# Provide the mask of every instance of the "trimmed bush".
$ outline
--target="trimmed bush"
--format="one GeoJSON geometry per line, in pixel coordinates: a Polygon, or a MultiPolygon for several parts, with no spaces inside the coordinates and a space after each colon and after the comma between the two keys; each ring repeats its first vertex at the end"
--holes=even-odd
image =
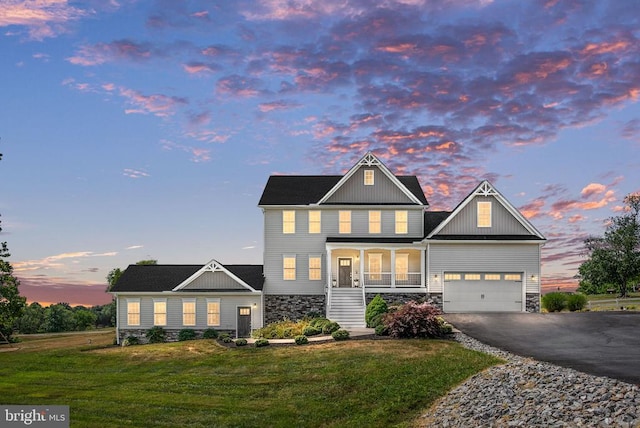
{"type": "Polygon", "coordinates": [[[217,330],[212,328],[208,328],[210,329],[206,329],[203,333],[203,338],[206,339],[217,339],[219,334],[217,330]]]}
{"type": "Polygon", "coordinates": [[[303,335],[299,335],[294,338],[296,345],[303,345],[308,343],[309,342],[307,336],[303,335]]]}
{"type": "Polygon", "coordinates": [[[236,346],[246,346],[248,342],[247,341],[247,340],[243,338],[240,338],[235,341],[236,346]]]}
{"type": "Polygon", "coordinates": [[[388,329],[384,324],[380,324],[375,327],[375,334],[378,336],[388,336],[389,332],[388,333],[388,329]]]}
{"type": "Polygon", "coordinates": [[[567,307],[571,312],[583,310],[587,303],[587,297],[583,294],[572,294],[567,296],[567,307]]]}
{"type": "Polygon", "coordinates": [[[427,303],[418,303],[411,301],[398,308],[398,310],[387,315],[384,319],[384,324],[388,328],[390,336],[398,338],[435,338],[443,336],[442,324],[439,319],[440,311],[435,307],[427,303]]]}
{"type": "Polygon", "coordinates": [[[322,333],[325,334],[331,334],[335,332],[340,329],[340,325],[336,322],[331,321],[331,322],[325,324],[322,329],[322,333]]]}
{"type": "Polygon", "coordinates": [[[365,316],[366,326],[370,328],[374,328],[378,325],[381,324],[383,315],[388,312],[388,308],[387,304],[382,297],[378,293],[371,301],[366,307],[365,316]]]}
{"type": "Polygon", "coordinates": [[[322,333],[322,330],[316,327],[310,325],[306,327],[305,327],[303,331],[303,335],[308,337],[318,335],[322,333]]]}
{"type": "Polygon", "coordinates": [[[269,341],[267,339],[261,338],[263,339],[257,339],[255,342],[255,346],[258,347],[264,347],[269,345],[269,341]]]}
{"type": "Polygon", "coordinates": [[[177,337],[179,342],[180,341],[195,340],[197,336],[197,333],[192,329],[184,329],[180,330],[177,337]]]}
{"type": "Polygon", "coordinates": [[[542,302],[542,307],[549,312],[559,312],[563,310],[567,305],[567,294],[560,292],[552,292],[542,296],[541,300],[542,302]]]}
{"type": "Polygon", "coordinates": [[[166,332],[163,327],[158,326],[154,326],[146,332],[146,339],[147,337],[149,343],[162,343],[166,341],[166,332]]]}
{"type": "Polygon", "coordinates": [[[129,346],[136,345],[140,344],[140,341],[138,337],[137,336],[129,335],[131,336],[127,336],[125,340],[123,342],[123,346],[129,346]]]}
{"type": "Polygon", "coordinates": [[[345,340],[349,339],[350,336],[348,331],[343,329],[338,329],[340,330],[334,331],[331,335],[334,340],[338,341],[345,340]]]}
{"type": "Polygon", "coordinates": [[[322,331],[324,325],[331,322],[329,319],[323,317],[319,317],[311,320],[309,324],[310,326],[315,327],[322,331]]]}

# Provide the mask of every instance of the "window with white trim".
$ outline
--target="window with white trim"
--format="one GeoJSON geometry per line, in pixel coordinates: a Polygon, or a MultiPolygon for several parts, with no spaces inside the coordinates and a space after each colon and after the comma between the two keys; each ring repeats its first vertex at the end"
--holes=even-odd
{"type": "Polygon", "coordinates": [[[480,274],[470,273],[466,273],[468,274],[464,274],[464,279],[467,281],[476,281],[481,279],[481,275],[480,274]]]}
{"type": "Polygon", "coordinates": [[[364,170],[364,185],[367,186],[374,186],[375,170],[370,170],[366,169],[368,170],[364,170]]]}
{"type": "Polygon", "coordinates": [[[166,326],[167,322],[167,299],[154,299],[154,326],[166,326]]]}
{"type": "Polygon", "coordinates": [[[504,277],[505,280],[510,281],[522,281],[522,275],[520,274],[505,274],[504,277]]]}
{"type": "Polygon", "coordinates": [[[395,211],[395,234],[408,234],[408,211],[395,211]]]}
{"type": "Polygon", "coordinates": [[[308,223],[309,233],[312,234],[316,234],[321,233],[321,211],[309,211],[308,214],[308,223]]]}
{"type": "Polygon", "coordinates": [[[484,277],[485,280],[490,281],[497,281],[501,280],[501,274],[485,274],[484,277]]]}
{"type": "Polygon", "coordinates": [[[372,253],[368,255],[369,280],[381,280],[382,266],[382,253],[372,253]]]}
{"type": "Polygon", "coordinates": [[[395,265],[395,272],[397,281],[404,281],[408,280],[409,264],[409,254],[405,254],[399,253],[401,254],[396,254],[395,265]]]}
{"type": "Polygon", "coordinates": [[[477,201],[477,227],[482,228],[488,228],[492,226],[492,220],[491,216],[492,206],[491,201],[477,201]]]}
{"type": "Polygon", "coordinates": [[[183,299],[182,303],[183,311],[183,326],[196,326],[196,299],[183,299]]]}
{"type": "Polygon", "coordinates": [[[295,211],[291,210],[286,210],[282,212],[283,230],[283,234],[295,234],[295,211]]]}
{"type": "Polygon", "coordinates": [[[207,326],[220,326],[220,299],[216,299],[208,298],[207,301],[207,326]]]}
{"type": "Polygon", "coordinates": [[[339,211],[339,233],[342,234],[350,234],[351,232],[351,211],[339,211]]]}
{"type": "Polygon", "coordinates": [[[283,256],[283,280],[296,280],[296,256],[283,256]]]}
{"type": "Polygon", "coordinates": [[[309,280],[321,280],[321,269],[322,261],[320,256],[309,256],[309,280]]]}
{"type": "Polygon", "coordinates": [[[140,299],[127,299],[127,324],[130,326],[140,326],[140,299]]]}
{"type": "Polygon", "coordinates": [[[461,274],[457,273],[445,273],[444,278],[445,281],[458,281],[462,279],[461,274]]]}
{"type": "Polygon", "coordinates": [[[381,212],[379,211],[369,211],[369,233],[372,234],[377,234],[381,233],[381,212]]]}

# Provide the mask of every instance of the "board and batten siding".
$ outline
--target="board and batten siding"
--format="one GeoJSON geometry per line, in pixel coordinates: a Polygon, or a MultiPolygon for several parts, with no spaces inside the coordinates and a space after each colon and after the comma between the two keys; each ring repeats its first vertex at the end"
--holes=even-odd
{"type": "Polygon", "coordinates": [[[260,309],[262,305],[261,296],[253,293],[245,296],[222,294],[201,294],[177,292],[169,294],[165,293],[160,293],[156,295],[118,295],[117,307],[120,324],[119,329],[149,329],[154,326],[154,300],[166,299],[167,305],[167,324],[161,327],[165,329],[185,329],[204,330],[208,328],[214,328],[220,330],[235,330],[237,323],[237,306],[250,306],[252,310],[252,328],[262,328],[262,314],[260,309]],[[220,299],[220,326],[207,326],[207,299],[220,299]],[[183,299],[196,299],[196,324],[187,326],[183,325],[183,299]],[[127,303],[129,299],[140,299],[140,326],[128,326],[127,303]]]}
{"type": "Polygon", "coordinates": [[[235,290],[242,291],[247,289],[239,284],[232,278],[224,272],[203,272],[200,276],[184,287],[183,290],[193,290],[224,289],[235,290]]]}
{"type": "Polygon", "coordinates": [[[348,203],[368,204],[401,204],[414,203],[406,194],[399,189],[397,185],[376,166],[362,166],[325,202],[333,204],[348,203]],[[364,170],[374,170],[374,185],[364,185],[364,170]]]}
{"type": "Polygon", "coordinates": [[[429,243],[428,250],[429,292],[436,293],[443,292],[444,272],[479,272],[524,273],[525,293],[540,293],[540,244],[477,244],[469,243],[451,244],[429,243]],[[439,281],[434,281],[434,275],[438,275],[439,281]]]}
{"type": "Polygon", "coordinates": [[[494,235],[529,235],[530,233],[494,196],[475,196],[472,201],[465,206],[437,235],[467,235],[471,234],[494,235]],[[479,228],[477,225],[477,202],[488,201],[492,202],[491,207],[492,226],[479,228]]]}

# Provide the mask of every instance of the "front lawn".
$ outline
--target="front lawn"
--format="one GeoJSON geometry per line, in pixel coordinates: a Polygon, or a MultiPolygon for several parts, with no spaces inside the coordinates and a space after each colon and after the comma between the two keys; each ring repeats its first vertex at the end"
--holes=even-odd
{"type": "Polygon", "coordinates": [[[498,362],[494,357],[465,349],[455,342],[434,340],[358,340],[299,346],[225,348],[210,340],[204,340],[152,345],[104,348],[102,336],[88,344],[90,333],[83,341],[74,336],[67,347],[62,336],[58,340],[59,346],[34,347],[31,339],[17,345],[23,349],[0,353],[0,394],[3,404],[70,405],[72,426],[120,427],[124,426],[235,427],[283,427],[408,426],[439,397],[468,377],[498,362]]]}

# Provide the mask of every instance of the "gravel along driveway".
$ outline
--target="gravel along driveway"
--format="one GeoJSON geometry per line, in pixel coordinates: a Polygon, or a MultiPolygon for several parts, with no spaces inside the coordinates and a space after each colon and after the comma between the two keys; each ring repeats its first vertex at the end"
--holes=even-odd
{"type": "Polygon", "coordinates": [[[570,368],[593,375],[610,377],[640,386],[640,312],[585,312],[583,313],[552,313],[548,314],[508,313],[444,314],[444,318],[463,333],[485,344],[522,356],[570,368]]]}

